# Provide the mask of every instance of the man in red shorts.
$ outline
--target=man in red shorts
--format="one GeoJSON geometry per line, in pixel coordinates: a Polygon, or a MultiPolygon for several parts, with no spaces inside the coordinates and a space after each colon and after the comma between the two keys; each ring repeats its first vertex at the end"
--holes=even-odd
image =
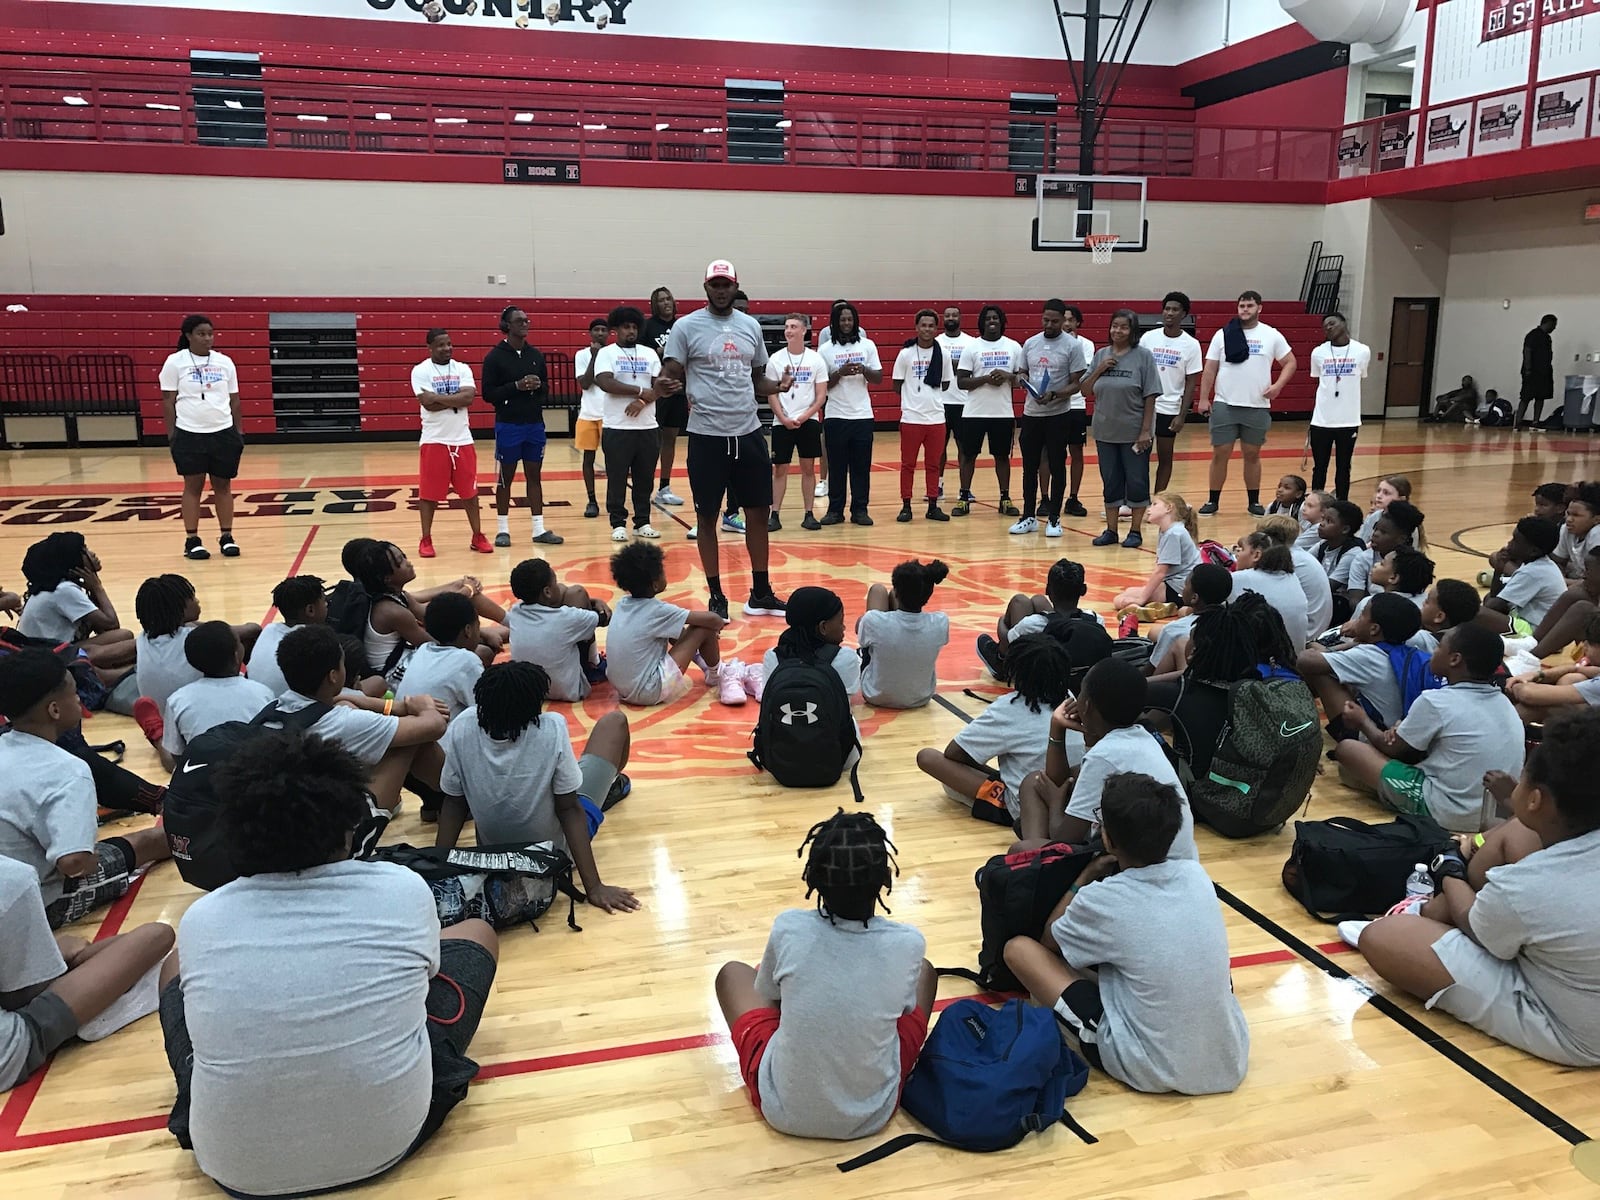
{"type": "Polygon", "coordinates": [[[451,337],[444,328],[431,328],[426,335],[430,356],[413,369],[410,385],[421,407],[419,486],[421,537],[418,554],[423,558],[436,557],[432,536],[434,514],[439,504],[447,502],[452,489],[463,502],[472,534],[470,550],[493,554],[493,548],[481,530],[475,447],[466,412],[478,393],[470,366],[453,361],[451,337]]]}

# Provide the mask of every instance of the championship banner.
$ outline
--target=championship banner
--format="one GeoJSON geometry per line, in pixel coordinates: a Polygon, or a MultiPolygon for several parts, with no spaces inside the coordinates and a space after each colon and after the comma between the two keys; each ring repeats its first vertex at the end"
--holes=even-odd
{"type": "Polygon", "coordinates": [[[1600,0],[1485,0],[1481,42],[1487,42],[1531,30],[1536,10],[1542,7],[1541,22],[1546,25],[1579,17],[1600,13],[1600,0]]]}

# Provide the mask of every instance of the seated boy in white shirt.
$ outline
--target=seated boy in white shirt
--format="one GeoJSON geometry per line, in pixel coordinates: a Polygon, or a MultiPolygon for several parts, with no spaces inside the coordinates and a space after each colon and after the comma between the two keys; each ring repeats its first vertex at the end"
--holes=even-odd
{"type": "Polygon", "coordinates": [[[176,759],[183,757],[191,741],[217,725],[237,721],[249,722],[275,699],[265,685],[240,674],[244,650],[236,630],[224,621],[209,621],[196,626],[182,644],[187,661],[203,678],[179,687],[168,700],[162,746],[176,759]]]}
{"type": "Polygon", "coordinates": [[[626,715],[614,710],[595,723],[581,758],[575,758],[565,717],[541,711],[550,687],[547,673],[536,664],[512,661],[487,667],[474,690],[474,704],[453,721],[444,739],[445,763],[439,786],[444,795],[436,841],[438,848],[454,848],[470,815],[479,845],[548,842],[571,856],[590,904],[609,912],[634,912],[640,905],[631,890],[602,883],[590,845],[608,810],[628,795],[632,785],[623,771],[631,743],[626,715]]]}
{"type": "Polygon", "coordinates": [[[472,599],[458,592],[447,592],[434,597],[428,604],[424,616],[424,628],[433,641],[416,647],[407,663],[405,674],[395,690],[396,700],[424,694],[445,706],[447,719],[453,719],[472,704],[472,691],[485,667],[476,649],[481,643],[480,620],[472,599]]]}

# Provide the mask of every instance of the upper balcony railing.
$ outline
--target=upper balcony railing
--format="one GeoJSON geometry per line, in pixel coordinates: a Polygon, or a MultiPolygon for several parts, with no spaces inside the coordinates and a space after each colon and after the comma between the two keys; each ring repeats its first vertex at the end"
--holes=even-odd
{"type": "MultiPolygon", "coordinates": [[[[613,98],[545,85],[523,91],[457,91],[412,87],[193,78],[183,75],[16,71],[0,77],[0,136],[10,140],[240,147],[395,154],[441,154],[585,161],[691,162],[966,172],[1079,172],[1079,133],[1073,116],[990,115],[953,105],[948,110],[882,111],[794,96],[771,106],[613,98]]],[[[1095,172],[1230,181],[1318,181],[1329,179],[1338,130],[1218,127],[1176,121],[1108,120],[1095,151],[1095,172]]]]}

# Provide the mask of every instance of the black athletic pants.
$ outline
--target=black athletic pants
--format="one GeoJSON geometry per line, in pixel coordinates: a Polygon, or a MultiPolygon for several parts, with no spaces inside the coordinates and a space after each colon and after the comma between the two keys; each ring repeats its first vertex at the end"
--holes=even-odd
{"type": "Polygon", "coordinates": [[[651,491],[659,445],[659,434],[657,429],[620,429],[604,428],[602,432],[602,447],[606,472],[606,506],[611,528],[624,528],[628,522],[627,491],[631,480],[634,529],[650,522],[651,491]]]}
{"type": "Polygon", "coordinates": [[[1059,521],[1066,482],[1067,439],[1072,417],[1069,412],[1050,416],[1022,416],[1020,423],[1020,444],[1023,479],[1023,502],[1021,514],[1024,518],[1036,515],[1039,467],[1042,458],[1050,470],[1050,490],[1037,514],[1052,522],[1059,521]]]}
{"type": "Polygon", "coordinates": [[[1321,427],[1313,424],[1309,428],[1309,438],[1313,456],[1312,490],[1325,490],[1330,454],[1337,452],[1334,494],[1340,499],[1348,499],[1351,479],[1352,457],[1360,427],[1338,428],[1321,427]]]}

